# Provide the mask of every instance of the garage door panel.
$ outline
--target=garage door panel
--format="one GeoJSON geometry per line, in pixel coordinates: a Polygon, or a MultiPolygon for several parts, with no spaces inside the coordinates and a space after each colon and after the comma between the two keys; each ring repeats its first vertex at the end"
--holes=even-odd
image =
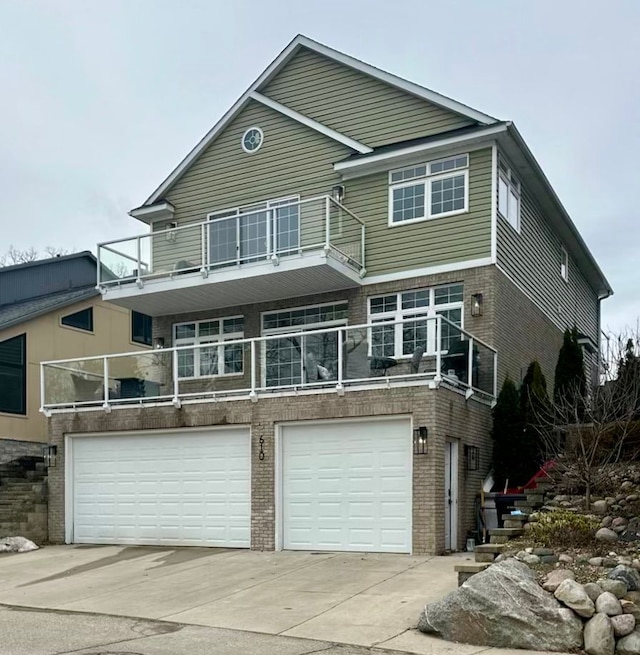
{"type": "Polygon", "coordinates": [[[411,429],[409,419],[371,420],[356,422],[323,422],[282,426],[282,513],[283,547],[292,549],[341,550],[384,552],[411,552],[411,429]]]}
{"type": "Polygon", "coordinates": [[[78,543],[104,543],[246,547],[250,546],[250,474],[249,435],[247,430],[215,430],[210,432],[86,437],[72,438],[73,482],[73,538],[78,543]]]}

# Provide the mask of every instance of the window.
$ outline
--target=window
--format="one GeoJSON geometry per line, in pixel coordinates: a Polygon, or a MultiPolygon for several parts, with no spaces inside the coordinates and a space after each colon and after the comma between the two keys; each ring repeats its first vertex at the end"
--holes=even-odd
{"type": "MultiPolygon", "coordinates": [[[[330,378],[337,378],[337,333],[324,333],[326,334],[292,336],[275,339],[270,339],[265,342],[265,350],[266,366],[264,384],[269,387],[298,385],[305,381],[304,374],[305,356],[312,356],[314,362],[325,370],[330,378]]],[[[281,311],[264,313],[262,317],[262,335],[273,335],[333,327],[347,324],[348,303],[342,302],[333,304],[304,307],[281,311]]]]}
{"type": "Polygon", "coordinates": [[[389,194],[389,224],[393,225],[460,213],[468,210],[468,174],[469,156],[465,154],[390,172],[389,177],[390,189],[389,194]]]}
{"type": "Polygon", "coordinates": [[[91,332],[93,331],[93,307],[88,308],[72,314],[62,317],[61,324],[65,326],[91,332]]]}
{"type": "Polygon", "coordinates": [[[0,412],[26,415],[26,333],[22,335],[0,342],[0,412]]]}
{"type": "MultiPolygon", "coordinates": [[[[391,357],[395,358],[410,357],[419,346],[426,353],[435,354],[435,322],[425,319],[440,314],[457,326],[463,327],[463,284],[453,284],[434,288],[407,291],[369,299],[369,322],[376,324],[371,329],[371,356],[376,357],[391,357]],[[409,319],[419,319],[424,316],[425,320],[414,320],[404,324],[391,322],[409,319]]],[[[461,339],[461,333],[454,327],[442,321],[440,350],[448,351],[453,341],[461,339]]]]}
{"type": "Polygon", "coordinates": [[[520,183],[506,163],[503,158],[499,156],[498,163],[498,212],[516,231],[520,232],[520,204],[521,190],[520,183]]]}
{"type": "Polygon", "coordinates": [[[300,211],[299,196],[293,196],[288,198],[267,201],[259,204],[220,211],[209,214],[209,260],[212,266],[225,266],[254,261],[264,260],[272,254],[285,255],[298,251],[300,238],[299,215],[300,211]]]}
{"type": "Polygon", "coordinates": [[[152,318],[145,314],[132,310],[131,315],[131,339],[133,342],[149,346],[152,345],[152,318]]]}
{"type": "Polygon", "coordinates": [[[244,344],[235,344],[225,345],[223,342],[244,339],[243,316],[237,316],[210,320],[189,322],[174,325],[174,346],[183,346],[208,344],[200,348],[178,350],[178,375],[179,379],[242,374],[244,361],[244,344]]]}
{"type": "Polygon", "coordinates": [[[568,281],[568,269],[569,263],[568,258],[568,254],[565,248],[561,246],[560,270],[561,276],[565,281],[568,281]]]}

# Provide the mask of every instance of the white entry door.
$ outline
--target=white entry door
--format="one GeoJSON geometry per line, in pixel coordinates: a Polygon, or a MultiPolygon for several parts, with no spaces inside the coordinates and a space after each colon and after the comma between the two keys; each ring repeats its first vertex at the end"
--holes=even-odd
{"type": "Polygon", "coordinates": [[[458,478],[458,443],[454,441],[445,441],[445,549],[450,550],[457,550],[457,524],[458,518],[457,514],[458,500],[457,480],[458,478]]]}
{"type": "Polygon", "coordinates": [[[134,432],[127,434],[68,438],[69,474],[67,480],[67,492],[72,501],[67,518],[67,541],[74,543],[231,547],[250,547],[250,437],[248,428],[226,428],[203,431],[191,430],[171,432],[134,432]]]}
{"type": "Polygon", "coordinates": [[[412,469],[411,424],[409,418],[340,421],[319,421],[281,426],[281,543],[285,549],[383,552],[411,553],[412,469]]]}

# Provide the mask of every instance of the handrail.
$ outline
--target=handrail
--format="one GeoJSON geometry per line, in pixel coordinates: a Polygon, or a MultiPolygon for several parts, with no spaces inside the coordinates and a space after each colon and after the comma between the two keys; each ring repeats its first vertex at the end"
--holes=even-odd
{"type": "Polygon", "coordinates": [[[80,362],[100,359],[104,357],[111,358],[120,358],[134,356],[148,356],[175,351],[191,350],[221,345],[225,346],[247,344],[253,342],[260,342],[294,337],[323,334],[361,329],[370,329],[374,327],[413,323],[427,321],[440,321],[448,324],[465,336],[496,354],[497,350],[476,337],[440,314],[430,316],[422,316],[408,319],[385,321],[352,325],[346,325],[314,330],[306,330],[302,329],[290,332],[231,340],[208,342],[208,343],[179,346],[174,346],[158,349],[133,351],[75,358],[43,361],[42,365],[55,365],[73,362],[80,362]]]}

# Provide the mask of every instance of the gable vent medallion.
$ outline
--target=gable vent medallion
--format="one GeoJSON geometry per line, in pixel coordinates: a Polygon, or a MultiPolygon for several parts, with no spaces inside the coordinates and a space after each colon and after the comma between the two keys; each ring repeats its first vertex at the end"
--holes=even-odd
{"type": "Polygon", "coordinates": [[[248,153],[253,153],[260,149],[264,139],[262,130],[258,127],[252,127],[246,130],[242,138],[241,143],[243,150],[248,153]]]}

